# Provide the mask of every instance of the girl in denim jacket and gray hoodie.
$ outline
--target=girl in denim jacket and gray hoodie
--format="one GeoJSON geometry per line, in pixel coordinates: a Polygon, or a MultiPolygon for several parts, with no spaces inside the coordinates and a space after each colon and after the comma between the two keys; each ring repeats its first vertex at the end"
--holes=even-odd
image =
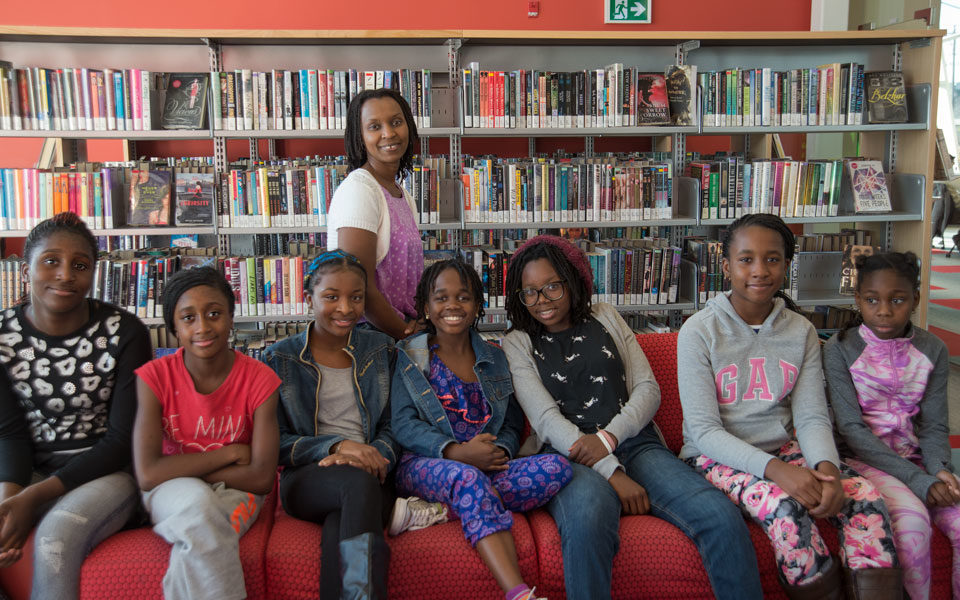
{"type": "Polygon", "coordinates": [[[390,430],[388,403],[391,369],[396,357],[392,338],[382,333],[354,328],[364,311],[366,273],[355,257],[340,250],[320,254],[309,266],[305,289],[314,320],[308,330],[280,341],[267,349],[262,358],[282,379],[278,419],[280,431],[280,464],[284,466],[280,484],[280,499],[285,510],[292,516],[323,525],[321,582],[324,598],[385,598],[389,551],[383,536],[383,527],[394,503],[389,475],[395,464],[398,450],[390,430]]]}
{"type": "Polygon", "coordinates": [[[482,284],[476,272],[459,258],[435,263],[421,276],[415,299],[418,320],[426,321],[427,331],[400,342],[391,393],[393,429],[398,441],[408,452],[403,455],[397,469],[397,490],[448,505],[458,513],[465,536],[478,552],[509,600],[535,600],[534,593],[522,580],[510,531],[513,511],[529,511],[548,502],[569,480],[572,473],[567,459],[556,455],[539,455],[515,459],[523,426],[523,414],[514,397],[510,373],[503,350],[482,340],[473,326],[482,313],[482,284]]]}

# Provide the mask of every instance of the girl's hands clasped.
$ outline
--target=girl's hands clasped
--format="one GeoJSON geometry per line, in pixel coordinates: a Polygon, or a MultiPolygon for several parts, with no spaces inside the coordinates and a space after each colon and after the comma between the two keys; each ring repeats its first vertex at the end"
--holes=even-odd
{"type": "Polygon", "coordinates": [[[567,459],[591,468],[597,462],[607,456],[609,452],[598,436],[599,434],[586,434],[577,439],[569,449],[567,459]]]}
{"type": "Polygon", "coordinates": [[[319,466],[328,466],[332,464],[347,464],[363,469],[383,482],[387,474],[387,468],[389,461],[378,452],[373,446],[345,439],[337,443],[336,452],[320,461],[319,466]]]}
{"type": "Polygon", "coordinates": [[[952,473],[946,470],[940,470],[935,476],[939,481],[931,485],[928,489],[926,502],[929,506],[944,507],[954,505],[960,503],[960,480],[952,473]]]}
{"type": "Polygon", "coordinates": [[[797,500],[816,517],[834,516],[841,508],[844,496],[837,467],[829,463],[821,463],[817,470],[790,464],[778,459],[774,459],[769,462],[765,472],[765,477],[771,480],[792,497],[797,500]]]}
{"type": "Polygon", "coordinates": [[[444,458],[469,464],[483,471],[503,471],[508,469],[507,463],[509,459],[504,450],[493,443],[497,437],[489,433],[480,433],[466,442],[447,445],[443,450],[444,458]]]}

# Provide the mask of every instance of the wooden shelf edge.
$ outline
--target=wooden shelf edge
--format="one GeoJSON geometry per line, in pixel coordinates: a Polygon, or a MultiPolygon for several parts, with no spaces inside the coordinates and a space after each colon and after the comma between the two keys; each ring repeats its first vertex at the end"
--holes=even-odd
{"type": "Polygon", "coordinates": [[[63,27],[24,25],[0,25],[0,36],[101,38],[152,39],[192,39],[199,45],[204,37],[229,42],[235,40],[255,39],[260,40],[321,40],[348,39],[367,40],[376,39],[423,40],[461,38],[478,41],[511,40],[597,41],[612,40],[675,43],[693,39],[722,42],[739,41],[747,44],[768,42],[789,43],[845,41],[850,42],[887,42],[944,37],[945,30],[932,30],[814,31],[657,31],[644,29],[636,30],[539,30],[517,29],[504,30],[440,29],[415,30],[323,29],[243,29],[105,28],[63,27]]]}

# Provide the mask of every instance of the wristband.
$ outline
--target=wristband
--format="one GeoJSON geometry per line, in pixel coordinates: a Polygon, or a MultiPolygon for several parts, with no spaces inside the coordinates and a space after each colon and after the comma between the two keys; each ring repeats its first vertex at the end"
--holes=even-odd
{"type": "Polygon", "coordinates": [[[614,450],[613,447],[604,434],[603,430],[599,430],[596,434],[604,446],[607,450],[609,454],[613,454],[614,450]]]}

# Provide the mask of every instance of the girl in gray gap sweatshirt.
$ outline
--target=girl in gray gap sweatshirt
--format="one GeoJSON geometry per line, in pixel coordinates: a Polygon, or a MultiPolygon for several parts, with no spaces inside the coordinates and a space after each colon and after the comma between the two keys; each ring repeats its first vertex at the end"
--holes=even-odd
{"type": "Polygon", "coordinates": [[[828,517],[839,527],[850,597],[900,598],[900,576],[886,509],[872,485],[838,460],[826,403],[818,339],[812,325],[792,308],[780,290],[794,251],[794,235],[779,217],[765,214],[749,214],[732,223],[722,236],[723,274],[731,283],[731,291],[717,296],[683,325],[678,338],[679,389],[684,415],[684,445],[679,456],[722,490],[773,539],[780,582],[790,598],[839,598],[841,577],[838,561],[831,556],[813,520],[828,517]]]}

